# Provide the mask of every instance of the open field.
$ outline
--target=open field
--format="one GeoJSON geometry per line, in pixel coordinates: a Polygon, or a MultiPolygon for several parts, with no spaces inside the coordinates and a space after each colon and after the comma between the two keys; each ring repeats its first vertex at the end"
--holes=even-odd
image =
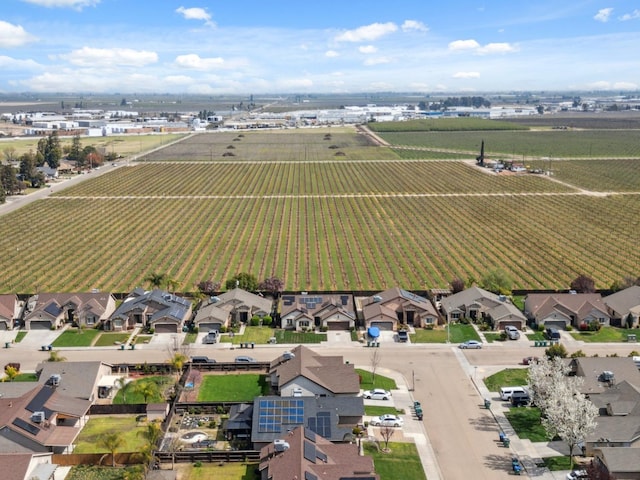
{"type": "MultiPolygon", "coordinates": [[[[246,159],[185,161],[192,155],[238,137],[238,132],[196,135],[162,150],[163,162],[143,162],[118,169],[34,203],[1,217],[0,292],[87,291],[94,289],[127,293],[151,272],[164,272],[179,282],[179,291],[190,291],[203,279],[223,280],[239,272],[250,272],[260,279],[273,275],[283,278],[286,290],[379,290],[398,285],[415,290],[446,286],[454,277],[479,279],[490,269],[501,267],[515,279],[514,288],[565,288],[580,272],[594,277],[598,288],[606,288],[614,281],[640,272],[640,254],[635,241],[640,215],[640,171],[635,160],[553,160],[553,176],[496,174],[461,161],[401,160],[388,148],[370,146],[364,137],[346,128],[244,132],[239,142],[246,150],[246,159]],[[327,143],[342,142],[363,158],[332,157],[327,143]],[[173,152],[184,161],[169,162],[173,152]]],[[[426,135],[449,138],[448,148],[459,149],[455,135],[463,139],[472,132],[413,133],[416,142],[426,135]]],[[[542,132],[481,132],[493,135],[528,135],[542,132]]],[[[580,132],[547,132],[561,135],[580,132]]]]}

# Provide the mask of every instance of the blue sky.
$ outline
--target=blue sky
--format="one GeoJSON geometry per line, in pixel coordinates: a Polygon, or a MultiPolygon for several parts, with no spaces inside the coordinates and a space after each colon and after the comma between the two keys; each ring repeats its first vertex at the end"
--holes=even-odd
{"type": "Polygon", "coordinates": [[[483,0],[451,0],[437,3],[428,1],[328,0],[320,2],[284,0],[261,1],[245,0],[0,0],[0,92],[191,93],[202,94],[411,92],[470,92],[544,90],[599,90],[624,91],[640,89],[640,2],[636,0],[483,0]]]}

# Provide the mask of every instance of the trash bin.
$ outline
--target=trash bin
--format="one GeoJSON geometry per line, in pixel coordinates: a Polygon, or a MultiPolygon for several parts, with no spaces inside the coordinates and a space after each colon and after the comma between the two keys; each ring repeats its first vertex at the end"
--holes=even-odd
{"type": "Polygon", "coordinates": [[[486,409],[490,409],[491,405],[491,401],[488,399],[484,399],[484,408],[486,409]]]}
{"type": "Polygon", "coordinates": [[[52,351],[52,347],[53,349],[52,345],[48,345],[47,348],[48,351],[52,351]]]}
{"type": "Polygon", "coordinates": [[[503,441],[503,446],[508,448],[510,445],[510,439],[506,437],[505,438],[503,441]]]}
{"type": "Polygon", "coordinates": [[[135,344],[130,344],[130,349],[133,350],[135,349],[135,344]]]}
{"type": "Polygon", "coordinates": [[[371,347],[371,341],[367,341],[367,347],[371,347]]]}
{"type": "Polygon", "coordinates": [[[253,342],[251,342],[251,349],[254,349],[255,345],[255,343],[253,342]]]}
{"type": "Polygon", "coordinates": [[[504,442],[504,441],[507,437],[505,433],[504,432],[500,432],[499,435],[499,440],[500,442],[504,442]]]}
{"type": "Polygon", "coordinates": [[[11,342],[5,342],[5,348],[10,348],[10,346],[11,342]]]}
{"type": "Polygon", "coordinates": [[[125,345],[123,344],[120,345],[120,350],[124,350],[125,349],[125,345]]]}
{"type": "Polygon", "coordinates": [[[44,351],[46,351],[47,350],[47,346],[43,345],[42,347],[41,345],[41,350],[44,351]]]}

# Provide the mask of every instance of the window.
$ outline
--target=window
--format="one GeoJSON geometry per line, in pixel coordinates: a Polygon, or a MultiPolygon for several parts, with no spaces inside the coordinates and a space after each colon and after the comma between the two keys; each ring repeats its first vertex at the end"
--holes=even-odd
{"type": "Polygon", "coordinates": [[[455,320],[459,320],[461,318],[461,314],[459,312],[455,312],[451,314],[451,319],[455,320]]]}
{"type": "Polygon", "coordinates": [[[287,319],[286,324],[288,326],[293,326],[293,319],[287,319]]]}
{"type": "Polygon", "coordinates": [[[91,325],[95,324],[95,316],[90,315],[86,317],[86,323],[87,325],[91,325]]]}
{"type": "Polygon", "coordinates": [[[309,321],[305,321],[307,320],[303,321],[300,321],[299,326],[302,327],[308,327],[309,325],[309,321]]]}

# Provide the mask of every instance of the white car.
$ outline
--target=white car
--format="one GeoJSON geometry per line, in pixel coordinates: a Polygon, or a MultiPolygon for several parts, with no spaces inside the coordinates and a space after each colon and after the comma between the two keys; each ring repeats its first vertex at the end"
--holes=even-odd
{"type": "Polygon", "coordinates": [[[363,398],[367,399],[382,400],[389,400],[391,397],[391,392],[386,390],[377,388],[378,389],[368,390],[363,392],[363,398]]]}
{"type": "Polygon", "coordinates": [[[403,423],[403,419],[396,415],[390,414],[386,414],[378,417],[374,417],[370,422],[372,426],[395,427],[402,427],[403,423]]]}
{"type": "Polygon", "coordinates": [[[567,474],[566,478],[568,479],[566,480],[572,480],[587,479],[589,478],[588,474],[586,470],[575,470],[567,474]]]}
{"type": "Polygon", "coordinates": [[[464,349],[481,349],[482,347],[482,343],[478,341],[474,340],[469,340],[465,342],[464,342],[459,345],[459,348],[464,349]]]}

